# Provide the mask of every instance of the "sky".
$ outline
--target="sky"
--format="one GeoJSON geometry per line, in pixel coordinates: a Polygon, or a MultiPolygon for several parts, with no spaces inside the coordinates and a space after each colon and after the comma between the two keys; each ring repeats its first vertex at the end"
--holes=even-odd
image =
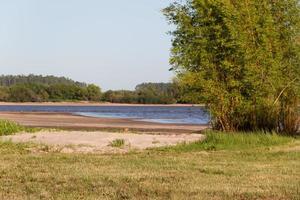
{"type": "Polygon", "coordinates": [[[169,82],[175,74],[168,71],[171,42],[171,37],[166,33],[171,29],[161,11],[173,1],[169,0],[118,0],[114,1],[102,0],[0,0],[0,74],[26,75],[31,74],[63,76],[76,80],[99,85],[103,90],[114,89],[133,89],[138,84],[144,82],[169,82]]]}

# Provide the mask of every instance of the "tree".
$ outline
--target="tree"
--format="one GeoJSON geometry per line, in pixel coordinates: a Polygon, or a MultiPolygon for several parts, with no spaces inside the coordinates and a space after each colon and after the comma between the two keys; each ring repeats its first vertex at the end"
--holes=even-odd
{"type": "Polygon", "coordinates": [[[169,104],[176,103],[177,101],[176,97],[177,97],[179,92],[178,89],[175,84],[171,83],[143,83],[136,86],[136,91],[138,95],[139,103],[141,103],[148,104],[146,103],[155,104],[169,104]]]}
{"type": "Polygon", "coordinates": [[[44,76],[31,75],[25,76],[21,75],[17,76],[5,76],[3,74],[0,78],[0,101],[13,101],[20,102],[33,101],[37,102],[54,101],[84,101],[88,100],[93,101],[99,101],[101,97],[101,91],[99,87],[93,84],[89,85],[80,82],[76,82],[70,79],[64,77],[44,76]]]}
{"type": "Polygon", "coordinates": [[[9,99],[12,101],[17,102],[35,102],[39,101],[39,100],[36,94],[29,88],[24,85],[20,85],[19,84],[12,86],[9,91],[10,93],[9,99]]]}
{"type": "Polygon", "coordinates": [[[35,75],[31,74],[27,76],[23,75],[15,75],[17,76],[11,75],[1,75],[0,78],[0,85],[3,86],[10,86],[18,84],[32,84],[30,83],[45,85],[61,84],[72,85],[76,85],[82,87],[86,87],[86,83],[76,82],[68,78],[62,77],[49,76],[35,75]]]}
{"type": "Polygon", "coordinates": [[[0,87],[0,101],[7,101],[9,97],[9,89],[5,87],[0,87]]]}
{"type": "Polygon", "coordinates": [[[103,94],[102,100],[105,101],[113,103],[138,103],[136,91],[120,90],[115,91],[109,90],[103,94]]]}
{"type": "Polygon", "coordinates": [[[100,87],[97,86],[93,84],[89,84],[86,89],[87,89],[87,97],[89,101],[100,101],[101,99],[101,91],[100,87]]]}
{"type": "Polygon", "coordinates": [[[171,33],[173,37],[171,57],[170,61],[181,85],[190,88],[190,95],[197,96],[206,103],[211,113],[214,128],[226,131],[247,131],[261,129],[267,131],[275,130],[280,132],[295,133],[298,129],[298,115],[297,106],[299,99],[299,79],[300,75],[299,64],[299,20],[299,0],[188,0],[184,3],[174,3],[164,10],[166,16],[169,22],[175,25],[175,30],[171,33]]]}

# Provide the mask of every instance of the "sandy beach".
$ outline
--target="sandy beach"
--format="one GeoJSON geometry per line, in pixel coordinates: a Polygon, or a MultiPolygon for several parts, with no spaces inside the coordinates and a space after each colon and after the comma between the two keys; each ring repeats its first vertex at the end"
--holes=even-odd
{"type": "Polygon", "coordinates": [[[4,141],[10,141],[18,143],[34,143],[38,144],[49,145],[50,150],[57,152],[66,153],[75,153],[73,152],[82,153],[123,153],[127,152],[131,150],[141,150],[149,148],[154,148],[166,146],[172,146],[183,142],[188,143],[198,141],[204,139],[204,135],[200,134],[187,134],[161,135],[143,134],[121,133],[104,132],[98,131],[94,132],[72,131],[43,131],[38,133],[32,134],[27,133],[1,137],[0,139],[4,141]],[[117,148],[110,145],[115,140],[124,140],[124,146],[117,148]]]}
{"type": "MultiPolygon", "coordinates": [[[[19,143],[35,143],[45,145],[49,145],[50,150],[55,152],[70,153],[78,152],[79,153],[124,153],[134,149],[140,150],[157,147],[173,145],[184,142],[191,142],[201,140],[204,136],[200,132],[208,127],[207,125],[177,124],[167,124],[151,122],[139,121],[132,119],[106,118],[88,117],[69,113],[59,112],[0,112],[0,119],[10,120],[24,126],[31,127],[48,128],[34,134],[28,133],[18,133],[17,135],[1,137],[1,140],[8,140],[19,143]],[[110,146],[111,141],[121,139],[125,141],[124,148],[115,148],[110,146]]],[[[96,105],[103,106],[111,104],[71,103],[27,103],[21,104],[7,103],[3,105],[48,105],[59,106],[63,105],[72,106],[96,105]]],[[[115,106],[120,106],[120,104],[112,104],[115,106]]],[[[37,149],[32,150],[36,151],[37,149]]]]}
{"type": "Polygon", "coordinates": [[[197,125],[175,124],[165,124],[149,122],[136,121],[129,119],[98,118],[75,115],[67,113],[33,112],[0,112],[0,119],[5,119],[14,121],[22,125],[32,127],[57,128],[75,130],[81,129],[82,130],[103,130],[107,129],[109,130],[114,129],[124,131],[136,131],[143,132],[164,133],[168,133],[172,134],[177,133],[187,133],[198,132],[208,127],[205,125],[197,125]]]}

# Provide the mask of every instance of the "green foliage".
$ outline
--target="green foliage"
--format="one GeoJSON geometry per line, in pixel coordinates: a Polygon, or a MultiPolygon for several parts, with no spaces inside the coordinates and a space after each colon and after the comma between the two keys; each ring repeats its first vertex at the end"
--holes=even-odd
{"type": "Polygon", "coordinates": [[[158,103],[163,104],[167,104],[176,103],[177,101],[178,93],[179,93],[178,89],[175,84],[169,83],[144,83],[136,86],[136,91],[138,95],[139,100],[138,98],[139,103],[148,104],[154,104],[158,103]]]}
{"type": "Polygon", "coordinates": [[[102,94],[101,88],[93,84],[80,83],[63,77],[45,76],[46,77],[40,76],[31,75],[27,76],[0,76],[0,101],[25,102],[41,102],[54,101],[52,102],[61,101],[104,101],[114,103],[130,103],[153,104],[170,104],[178,102],[187,102],[181,100],[179,88],[177,84],[173,83],[145,83],[138,85],[134,91],[124,90],[119,90],[115,91],[109,90],[102,94]]]}
{"type": "Polygon", "coordinates": [[[11,135],[12,135],[19,132],[24,132],[33,133],[41,130],[42,129],[36,128],[31,128],[22,126],[17,123],[7,120],[0,120],[0,136],[11,135]]]}
{"type": "Polygon", "coordinates": [[[0,101],[7,101],[9,97],[9,89],[6,87],[0,87],[0,101]]]}
{"type": "Polygon", "coordinates": [[[252,134],[244,133],[228,133],[230,134],[219,132],[207,131],[205,134],[206,138],[204,141],[200,141],[189,144],[180,144],[174,147],[161,148],[160,150],[166,151],[187,152],[191,151],[208,150],[208,151],[213,150],[244,150],[256,148],[264,148],[278,145],[282,145],[290,142],[294,140],[292,137],[282,136],[273,133],[253,132],[252,134]]]}
{"type": "Polygon", "coordinates": [[[135,91],[122,90],[114,91],[110,90],[104,93],[102,99],[104,101],[115,103],[129,103],[152,104],[171,104],[180,101],[179,89],[176,84],[172,83],[143,83],[136,86],[135,91]]]}
{"type": "Polygon", "coordinates": [[[229,150],[213,151],[174,152],[148,151],[141,151],[122,154],[110,154],[62,153],[42,151],[45,147],[34,144],[17,144],[9,142],[0,143],[0,161],[1,165],[0,192],[1,199],[114,199],[130,199],[134,200],[149,199],[201,199],[244,200],[257,199],[268,200],[299,199],[299,181],[300,167],[299,140],[287,144],[268,148],[253,149],[233,151],[229,150]]]}
{"type": "Polygon", "coordinates": [[[91,85],[88,85],[86,89],[87,91],[87,99],[90,101],[100,101],[101,99],[101,91],[100,87],[97,86],[93,84],[89,84],[91,85]]]}
{"type": "Polygon", "coordinates": [[[119,148],[124,146],[125,144],[125,140],[123,139],[117,139],[113,140],[110,144],[110,146],[119,148]]]}
{"type": "Polygon", "coordinates": [[[47,85],[60,84],[73,85],[77,85],[81,87],[85,87],[86,85],[85,83],[77,82],[74,81],[70,79],[63,77],[47,76],[35,75],[31,74],[27,76],[23,75],[16,75],[18,76],[10,75],[1,75],[0,78],[0,86],[4,86],[8,87],[13,85],[22,84],[32,84],[47,85]]]}
{"type": "Polygon", "coordinates": [[[135,91],[124,90],[120,90],[114,91],[110,90],[108,91],[107,91],[103,94],[102,99],[104,101],[114,103],[138,103],[138,99],[137,95],[135,91]]]}
{"type": "Polygon", "coordinates": [[[6,120],[0,120],[0,136],[9,135],[11,135],[25,130],[25,128],[16,123],[6,120]]]}
{"type": "Polygon", "coordinates": [[[92,84],[88,85],[84,83],[79,83],[63,77],[59,78],[51,76],[45,76],[47,77],[30,75],[28,76],[0,76],[0,85],[5,85],[0,87],[0,101],[27,102],[35,102],[58,101],[100,101],[101,97],[101,89],[97,86],[92,84]]]}
{"type": "Polygon", "coordinates": [[[38,94],[33,91],[34,89],[30,86],[32,85],[23,85],[20,84],[12,86],[9,89],[9,95],[8,100],[16,102],[37,102],[41,100],[38,94]]]}
{"type": "Polygon", "coordinates": [[[169,21],[177,27],[172,33],[173,37],[172,55],[170,61],[178,76],[179,84],[186,88],[187,93],[194,101],[205,102],[209,108],[213,119],[213,128],[226,131],[249,131],[258,130],[283,132],[293,134],[297,132],[299,123],[297,107],[299,102],[300,69],[299,44],[299,31],[300,13],[298,0],[286,0],[280,1],[258,0],[249,1],[245,0],[236,1],[216,0],[187,0],[186,3],[173,3],[163,11],[169,21]]]}
{"type": "Polygon", "coordinates": [[[87,100],[87,90],[86,88],[75,85],[57,84],[53,85],[52,85],[47,88],[47,91],[49,95],[49,99],[53,101],[70,100],[87,100]]]}

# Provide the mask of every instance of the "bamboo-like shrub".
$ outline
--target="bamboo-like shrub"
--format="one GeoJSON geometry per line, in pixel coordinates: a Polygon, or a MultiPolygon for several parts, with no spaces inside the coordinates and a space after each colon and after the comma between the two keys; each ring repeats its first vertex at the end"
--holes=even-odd
{"type": "Polygon", "coordinates": [[[175,26],[175,30],[171,33],[173,37],[170,61],[182,87],[189,88],[184,91],[192,91],[187,94],[207,104],[211,113],[213,128],[225,131],[247,131],[260,130],[294,134],[298,131],[299,121],[298,107],[299,99],[300,64],[299,49],[299,25],[300,17],[299,0],[188,0],[184,3],[172,3],[164,12],[169,22],[175,26]]]}

